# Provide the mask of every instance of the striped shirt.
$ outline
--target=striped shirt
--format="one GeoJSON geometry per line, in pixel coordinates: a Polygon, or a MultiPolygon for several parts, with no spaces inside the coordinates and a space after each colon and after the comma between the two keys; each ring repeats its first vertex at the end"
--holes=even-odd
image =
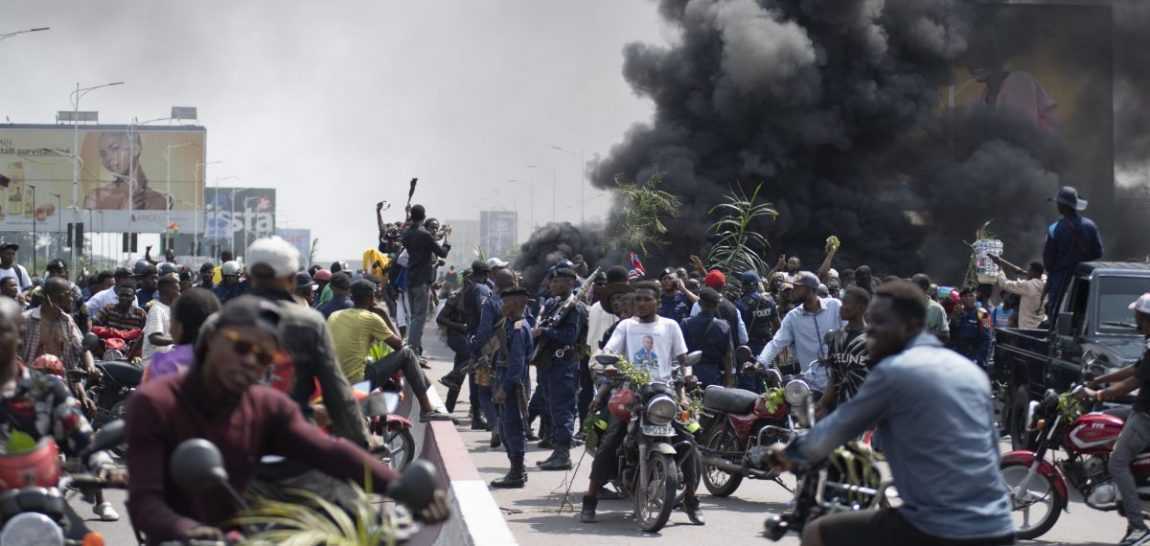
{"type": "Polygon", "coordinates": [[[97,314],[94,319],[94,324],[101,326],[122,330],[143,329],[147,321],[147,314],[142,308],[132,305],[126,312],[121,312],[118,308],[118,304],[112,304],[103,307],[97,314]]]}

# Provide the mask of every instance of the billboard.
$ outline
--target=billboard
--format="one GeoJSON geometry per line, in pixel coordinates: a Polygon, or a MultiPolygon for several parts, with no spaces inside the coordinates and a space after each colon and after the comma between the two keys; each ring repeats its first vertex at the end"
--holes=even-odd
{"type": "Polygon", "coordinates": [[[203,243],[213,256],[218,256],[219,252],[227,250],[238,256],[243,255],[248,245],[256,239],[276,234],[275,217],[276,189],[272,188],[206,188],[203,230],[203,243]]]}
{"type": "Polygon", "coordinates": [[[511,255],[516,250],[518,229],[517,222],[517,213],[513,211],[481,211],[480,226],[480,245],[488,256],[504,258],[511,255]]]}
{"type": "Polygon", "coordinates": [[[274,233],[290,243],[300,252],[301,258],[301,262],[305,268],[311,266],[310,260],[311,232],[309,229],[279,228],[274,233]]]}
{"type": "Polygon", "coordinates": [[[38,230],[55,231],[59,225],[74,221],[88,222],[91,210],[100,216],[93,227],[102,232],[165,232],[172,223],[181,231],[192,231],[194,222],[193,211],[202,207],[206,129],[196,126],[163,126],[83,125],[77,130],[65,125],[0,125],[0,230],[27,230],[36,221],[38,230]]]}

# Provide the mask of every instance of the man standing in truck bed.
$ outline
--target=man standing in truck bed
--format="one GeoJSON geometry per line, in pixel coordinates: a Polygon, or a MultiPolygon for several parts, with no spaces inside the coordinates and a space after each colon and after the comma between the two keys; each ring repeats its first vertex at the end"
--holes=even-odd
{"type": "Polygon", "coordinates": [[[1047,316],[1056,317],[1060,299],[1074,273],[1078,264],[1100,259],[1104,253],[1100,233],[1093,221],[1080,215],[1087,208],[1087,201],[1079,196],[1075,188],[1067,186],[1062,188],[1054,199],[1062,219],[1049,226],[1042,260],[1047,273],[1046,294],[1048,299],[1047,316]]]}

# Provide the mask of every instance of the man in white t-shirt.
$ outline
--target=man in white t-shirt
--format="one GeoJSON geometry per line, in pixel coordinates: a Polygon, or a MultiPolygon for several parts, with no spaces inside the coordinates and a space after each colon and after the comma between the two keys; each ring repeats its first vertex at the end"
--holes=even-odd
{"type": "MultiPolygon", "coordinates": [[[[657,315],[661,287],[653,282],[644,282],[633,285],[635,317],[620,321],[603,351],[622,356],[638,368],[643,368],[650,372],[652,381],[669,381],[672,376],[672,361],[678,361],[680,366],[686,366],[687,347],[679,325],[674,320],[657,315]]],[[[598,450],[601,455],[595,457],[592,466],[588,491],[583,499],[581,518],[584,523],[596,522],[597,497],[601,487],[617,474],[618,458],[614,456],[626,435],[626,423],[613,417],[608,429],[602,436],[598,450]]],[[[693,488],[688,488],[683,503],[683,508],[691,522],[696,525],[704,525],[704,520],[693,488]]],[[[682,466],[685,483],[695,483],[689,474],[697,465],[687,463],[682,466]]]]}
{"type": "Polygon", "coordinates": [[[24,267],[15,262],[16,254],[20,246],[14,243],[2,243],[0,246],[0,279],[10,277],[16,279],[20,293],[23,293],[32,288],[32,282],[28,273],[24,267]]]}
{"type": "Polygon", "coordinates": [[[166,352],[171,349],[174,341],[171,332],[171,312],[170,307],[180,294],[179,279],[174,273],[160,277],[158,281],[157,296],[149,305],[147,321],[143,332],[144,338],[142,357],[147,362],[153,354],[159,352],[166,352]]]}

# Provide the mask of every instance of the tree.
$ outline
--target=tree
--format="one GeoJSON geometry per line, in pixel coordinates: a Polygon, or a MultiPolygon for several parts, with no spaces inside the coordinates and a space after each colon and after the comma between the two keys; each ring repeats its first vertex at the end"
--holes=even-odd
{"type": "Polygon", "coordinates": [[[770,246],[765,236],[751,229],[756,222],[763,220],[774,220],[779,215],[771,203],[759,202],[757,198],[762,188],[762,183],[748,196],[740,186],[723,197],[724,201],[712,208],[709,213],[721,216],[708,229],[708,233],[716,239],[707,253],[708,267],[721,269],[725,271],[739,271],[754,270],[764,275],[770,269],[761,255],[770,246]]]}
{"type": "Polygon", "coordinates": [[[676,213],[681,206],[681,201],[673,194],[657,189],[661,182],[661,175],[654,175],[644,182],[624,182],[617,179],[617,189],[622,197],[622,232],[619,238],[620,244],[627,250],[638,247],[645,255],[648,251],[648,245],[655,246],[665,244],[661,237],[668,232],[662,218],[676,213]]]}

